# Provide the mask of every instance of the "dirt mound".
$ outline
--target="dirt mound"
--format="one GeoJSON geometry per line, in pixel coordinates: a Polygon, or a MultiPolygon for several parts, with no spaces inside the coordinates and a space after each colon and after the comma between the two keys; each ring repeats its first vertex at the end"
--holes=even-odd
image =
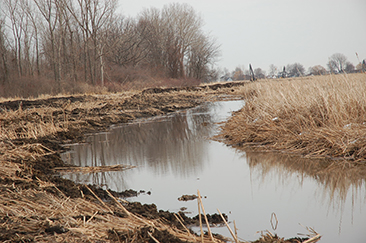
{"type": "Polygon", "coordinates": [[[81,102],[83,101],[85,96],[69,96],[67,97],[54,97],[46,99],[26,100],[21,99],[19,100],[9,101],[1,103],[0,104],[0,108],[4,110],[12,110],[25,109],[37,107],[59,107],[66,102],[81,102]]]}

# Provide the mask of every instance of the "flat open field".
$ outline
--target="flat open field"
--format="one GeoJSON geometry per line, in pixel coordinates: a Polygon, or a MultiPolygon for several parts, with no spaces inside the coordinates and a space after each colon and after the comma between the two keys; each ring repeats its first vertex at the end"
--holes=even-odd
{"type": "MultiPolygon", "coordinates": [[[[246,99],[246,106],[240,111],[234,114],[231,120],[223,126],[221,137],[227,143],[236,146],[295,153],[307,157],[322,157],[335,158],[350,167],[364,167],[366,143],[366,74],[312,77],[278,80],[262,80],[253,83],[243,82],[226,83],[187,88],[151,89],[135,92],[117,94],[61,96],[30,100],[9,100],[0,103],[0,162],[0,233],[0,241],[19,242],[45,241],[93,242],[201,242],[201,238],[187,231],[185,226],[193,222],[181,215],[183,219],[179,220],[171,213],[157,211],[155,205],[142,205],[138,203],[126,203],[116,199],[121,193],[107,191],[91,186],[78,185],[70,181],[54,176],[54,168],[66,166],[60,158],[60,153],[64,151],[62,144],[83,142],[85,133],[105,130],[112,124],[124,123],[140,117],[150,117],[196,106],[206,101],[213,101],[230,97],[246,99]]],[[[204,242],[213,242],[209,236],[204,236],[204,242]]]]}

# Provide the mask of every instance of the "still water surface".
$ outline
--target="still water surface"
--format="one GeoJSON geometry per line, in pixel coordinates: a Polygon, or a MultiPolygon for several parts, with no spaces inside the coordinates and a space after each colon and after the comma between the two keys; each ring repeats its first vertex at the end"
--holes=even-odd
{"type": "MultiPolygon", "coordinates": [[[[240,238],[247,240],[258,240],[258,231],[267,229],[284,237],[293,237],[300,233],[308,233],[302,225],[312,227],[323,236],[321,242],[366,242],[366,185],[364,179],[353,178],[347,173],[318,174],[319,162],[293,158],[288,156],[238,151],[221,143],[208,139],[218,132],[218,123],[227,120],[232,111],[238,110],[245,104],[241,101],[226,101],[205,104],[197,108],[160,117],[135,121],[134,123],[113,127],[107,132],[89,136],[86,143],[71,146],[71,150],[63,155],[63,159],[69,163],[81,166],[92,166],[122,164],[136,165],[136,168],[122,172],[108,172],[89,174],[70,174],[65,177],[81,183],[91,183],[120,192],[129,189],[151,191],[151,195],[143,194],[128,200],[146,203],[154,203],[161,209],[176,212],[182,207],[187,207],[188,217],[197,215],[197,201],[179,202],[177,198],[185,194],[196,194],[198,189],[206,197],[203,201],[207,213],[217,213],[217,208],[228,215],[230,221],[235,220],[240,238]],[[279,222],[276,230],[271,229],[270,218],[272,213],[276,214],[279,222]]],[[[214,232],[229,236],[227,228],[213,228],[214,232]]]]}

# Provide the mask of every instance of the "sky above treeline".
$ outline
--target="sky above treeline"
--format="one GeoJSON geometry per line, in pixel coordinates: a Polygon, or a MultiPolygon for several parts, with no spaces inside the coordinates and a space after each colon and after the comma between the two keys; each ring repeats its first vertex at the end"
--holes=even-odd
{"type": "Polygon", "coordinates": [[[202,0],[187,0],[183,1],[163,0],[135,0],[129,1],[119,0],[119,12],[126,16],[135,17],[145,8],[155,7],[160,9],[166,4],[176,2],[190,4],[204,20],[204,30],[217,39],[217,43],[221,45],[221,55],[216,66],[233,70],[239,66],[247,69],[250,62],[255,69],[259,67],[268,72],[270,63],[280,67],[297,62],[303,65],[306,69],[312,66],[321,65],[325,67],[329,57],[335,53],[342,53],[356,66],[359,62],[355,53],[357,52],[360,60],[366,59],[366,0],[228,0],[224,1],[202,0]]]}

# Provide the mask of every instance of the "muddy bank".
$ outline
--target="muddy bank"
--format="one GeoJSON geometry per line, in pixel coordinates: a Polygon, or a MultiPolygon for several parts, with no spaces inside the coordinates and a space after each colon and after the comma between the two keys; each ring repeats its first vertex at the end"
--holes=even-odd
{"type": "MultiPolygon", "coordinates": [[[[201,238],[185,228],[192,224],[197,225],[197,218],[188,218],[182,212],[178,215],[164,211],[158,211],[155,205],[143,205],[139,203],[128,203],[117,198],[135,195],[135,191],[119,192],[107,191],[92,185],[80,185],[60,177],[54,172],[54,168],[68,166],[61,160],[60,155],[64,150],[63,144],[79,142],[84,142],[84,134],[105,130],[111,125],[130,121],[137,118],[156,116],[196,106],[203,102],[223,99],[236,94],[236,88],[246,83],[233,83],[188,88],[150,89],[140,92],[121,94],[69,96],[32,100],[16,100],[0,103],[1,123],[0,158],[2,162],[0,172],[0,199],[1,203],[0,218],[0,237],[1,241],[22,242],[44,241],[93,242],[122,242],[200,242],[201,238]]],[[[217,215],[210,215],[212,225],[219,223],[217,215]]],[[[211,242],[210,236],[205,236],[205,242],[211,242]]],[[[223,241],[223,237],[215,236],[218,241],[223,241]]]]}

